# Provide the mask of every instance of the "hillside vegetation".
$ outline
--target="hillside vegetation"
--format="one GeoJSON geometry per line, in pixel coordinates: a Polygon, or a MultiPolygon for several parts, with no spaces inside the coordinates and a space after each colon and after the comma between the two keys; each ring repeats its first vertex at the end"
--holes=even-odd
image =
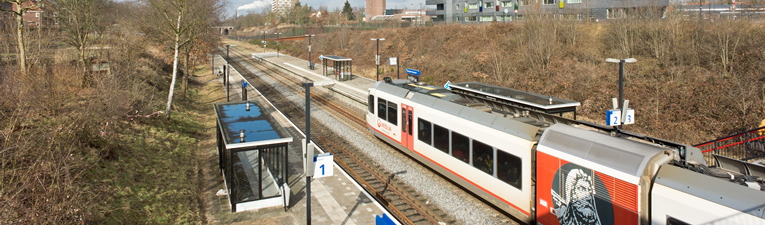
{"type": "MultiPolygon", "coordinates": [[[[611,98],[618,97],[618,64],[606,63],[605,58],[636,58],[638,63],[625,65],[624,97],[636,111],[636,124],[625,126],[625,129],[687,144],[695,144],[733,133],[756,128],[764,117],[763,110],[765,55],[765,30],[761,23],[744,20],[731,20],[719,18],[713,21],[684,20],[681,16],[669,15],[666,19],[655,20],[627,19],[596,23],[555,20],[531,16],[519,23],[492,23],[472,25],[444,25],[358,32],[346,30],[320,35],[313,39],[313,61],[318,62],[318,55],[339,55],[353,59],[353,73],[375,79],[374,58],[377,44],[369,38],[386,38],[379,43],[381,58],[399,57],[403,77],[404,67],[421,70],[424,81],[439,86],[448,81],[455,82],[476,81],[578,101],[582,104],[578,109],[579,118],[605,125],[605,111],[613,107],[611,98]]],[[[284,52],[304,59],[308,58],[306,40],[284,43],[284,52]]],[[[387,65],[383,59],[381,67],[382,76],[396,77],[395,67],[387,65]]]]}

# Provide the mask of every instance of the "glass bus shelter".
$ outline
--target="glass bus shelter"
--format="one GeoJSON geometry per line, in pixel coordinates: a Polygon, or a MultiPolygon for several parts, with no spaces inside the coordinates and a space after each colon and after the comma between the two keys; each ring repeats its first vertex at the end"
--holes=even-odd
{"type": "Polygon", "coordinates": [[[322,62],[323,66],[323,75],[328,76],[332,75],[332,72],[334,72],[335,79],[339,81],[353,80],[352,69],[352,59],[339,56],[330,55],[332,56],[323,56],[322,62]],[[329,64],[328,61],[332,61],[332,65],[329,69],[331,70],[328,75],[328,68],[329,64]]]}
{"type": "Polygon", "coordinates": [[[214,103],[217,123],[217,147],[219,159],[219,167],[223,175],[232,213],[241,211],[282,205],[282,199],[283,191],[280,187],[287,182],[288,172],[288,161],[287,154],[288,144],[294,140],[283,127],[279,125],[271,115],[277,110],[262,106],[258,101],[227,102],[214,103]]]}

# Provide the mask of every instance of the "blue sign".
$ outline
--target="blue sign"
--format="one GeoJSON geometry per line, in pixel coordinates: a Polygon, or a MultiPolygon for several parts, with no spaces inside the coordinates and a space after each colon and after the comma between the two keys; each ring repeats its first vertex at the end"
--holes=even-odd
{"type": "Polygon", "coordinates": [[[240,81],[242,82],[243,88],[246,88],[247,86],[247,84],[245,80],[240,81]]]}
{"type": "Polygon", "coordinates": [[[322,56],[324,55],[320,55],[319,59],[320,57],[320,60],[323,60],[324,57],[322,56]]]}
{"type": "Polygon", "coordinates": [[[606,118],[606,122],[607,126],[616,126],[621,125],[622,121],[621,120],[621,110],[619,109],[610,109],[612,110],[607,110],[606,118]]]}
{"type": "Polygon", "coordinates": [[[418,76],[420,75],[420,71],[412,69],[407,68],[406,71],[407,74],[417,75],[418,76]]]}
{"type": "Polygon", "coordinates": [[[450,84],[450,80],[449,82],[448,80],[444,86],[445,89],[450,90],[451,90],[450,84]]]}

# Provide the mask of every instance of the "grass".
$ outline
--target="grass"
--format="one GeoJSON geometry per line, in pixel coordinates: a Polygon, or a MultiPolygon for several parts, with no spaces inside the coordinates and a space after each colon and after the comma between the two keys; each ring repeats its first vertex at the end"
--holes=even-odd
{"type": "Polygon", "coordinates": [[[199,184],[201,177],[198,158],[196,154],[198,142],[205,130],[203,109],[210,106],[201,101],[198,87],[191,86],[187,100],[177,99],[174,103],[175,109],[170,120],[163,117],[136,118],[133,122],[129,120],[121,121],[123,129],[115,131],[112,143],[116,145],[111,161],[102,161],[99,167],[91,169],[88,174],[89,182],[94,185],[94,189],[106,192],[103,202],[93,211],[98,213],[95,220],[100,224],[199,224],[205,221],[204,211],[199,199],[202,191],[199,184]]]}

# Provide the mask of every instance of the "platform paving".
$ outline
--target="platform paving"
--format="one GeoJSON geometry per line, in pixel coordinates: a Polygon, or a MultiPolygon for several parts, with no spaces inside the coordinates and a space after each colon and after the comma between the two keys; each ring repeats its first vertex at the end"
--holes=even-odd
{"type": "MultiPolygon", "coordinates": [[[[375,215],[381,215],[387,212],[340,169],[335,163],[333,167],[334,176],[314,179],[311,184],[311,224],[323,225],[328,224],[375,224],[375,215]]],[[[213,223],[222,224],[289,224],[304,225],[308,223],[306,218],[305,177],[302,164],[300,142],[303,137],[286,118],[277,116],[277,121],[289,131],[296,139],[290,145],[288,154],[289,166],[289,175],[288,182],[291,190],[290,203],[286,210],[282,207],[272,207],[236,213],[231,213],[227,198],[223,196],[211,196],[212,204],[210,211],[213,223]]],[[[231,70],[230,76],[229,97],[230,101],[241,101],[241,77],[235,70],[231,70]]],[[[302,65],[307,70],[307,61],[301,63],[294,58],[281,55],[275,62],[285,65],[289,64],[302,65]]],[[[248,100],[257,101],[266,104],[265,99],[248,85],[248,100]]],[[[214,66],[218,68],[225,64],[225,60],[219,56],[215,56],[213,62],[214,66]]],[[[223,189],[222,175],[217,174],[214,178],[220,180],[216,188],[223,189]]],[[[308,71],[306,76],[313,76],[318,80],[323,78],[318,74],[312,74],[308,71]]],[[[223,86],[223,75],[214,80],[223,86]]],[[[277,54],[273,53],[274,59],[277,54]]]]}
{"type": "Polygon", "coordinates": [[[251,53],[251,55],[281,67],[292,72],[297,75],[315,82],[321,80],[334,80],[336,84],[333,88],[342,92],[352,95],[356,98],[366,101],[368,89],[372,87],[376,81],[371,79],[354,75],[352,79],[343,81],[338,81],[331,68],[327,67],[327,76],[323,75],[323,65],[321,65],[318,55],[311,59],[315,67],[313,71],[309,68],[307,60],[297,58],[281,54],[277,57],[276,53],[270,52],[265,53],[251,53]]]}

